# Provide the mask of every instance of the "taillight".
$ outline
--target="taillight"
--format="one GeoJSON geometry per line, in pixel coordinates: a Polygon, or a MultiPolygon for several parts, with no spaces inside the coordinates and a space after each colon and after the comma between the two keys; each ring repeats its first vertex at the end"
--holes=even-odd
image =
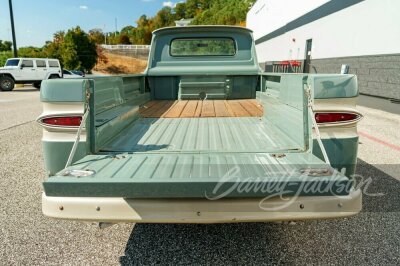
{"type": "Polygon", "coordinates": [[[75,127],[79,127],[81,122],[82,118],[81,116],[73,116],[69,117],[53,117],[43,118],[41,121],[43,124],[53,126],[60,126],[75,127]]]}
{"type": "Polygon", "coordinates": [[[317,123],[332,123],[345,122],[349,122],[354,121],[359,119],[360,117],[358,114],[354,113],[343,113],[340,112],[336,113],[317,113],[315,114],[315,118],[317,123]]]}

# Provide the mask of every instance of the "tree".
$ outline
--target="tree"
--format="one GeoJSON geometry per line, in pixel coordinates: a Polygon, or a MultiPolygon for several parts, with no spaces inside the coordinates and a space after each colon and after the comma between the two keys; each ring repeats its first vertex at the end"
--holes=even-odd
{"type": "Polygon", "coordinates": [[[54,33],[53,38],[53,42],[58,43],[63,43],[64,41],[65,36],[65,32],[63,31],[56,31],[58,32],[54,33]]]}
{"type": "Polygon", "coordinates": [[[118,44],[131,44],[130,39],[128,35],[124,33],[123,33],[119,35],[118,36],[118,44]]]}
{"type": "Polygon", "coordinates": [[[46,55],[43,50],[43,48],[41,48],[29,46],[30,47],[20,47],[18,50],[18,54],[20,57],[35,58],[41,58],[46,57],[46,55]]]}
{"type": "Polygon", "coordinates": [[[174,22],[175,18],[173,14],[172,13],[172,9],[169,7],[163,7],[156,15],[153,19],[154,23],[154,26],[156,29],[169,26],[173,26],[175,24],[174,22]]]}
{"type": "Polygon", "coordinates": [[[43,48],[43,54],[48,58],[54,58],[60,60],[60,61],[63,66],[62,54],[63,52],[61,47],[64,41],[65,36],[65,32],[63,31],[57,31],[57,32],[53,34],[53,41],[46,41],[46,42],[43,48]]]}
{"type": "Polygon", "coordinates": [[[97,60],[97,56],[96,45],[94,41],[90,39],[88,35],[79,27],[68,30],[65,36],[64,41],[61,46],[62,53],[61,56],[64,67],[71,69],[77,69],[85,71],[90,71],[95,65],[97,60]]]}
{"type": "Polygon", "coordinates": [[[7,59],[13,57],[13,55],[11,51],[4,51],[0,52],[0,67],[4,66],[7,59]]]}
{"type": "Polygon", "coordinates": [[[186,3],[184,2],[179,2],[181,3],[177,3],[175,7],[174,6],[175,20],[177,20],[183,19],[187,18],[186,13],[186,3]]]}
{"type": "MultiPolygon", "coordinates": [[[[204,1],[197,0],[196,3],[203,2],[199,4],[208,8],[198,13],[197,13],[192,22],[193,25],[243,25],[243,23],[246,19],[246,15],[252,4],[254,4],[255,0],[216,0],[212,1],[202,0],[204,1]]],[[[188,0],[187,3],[190,1],[196,1],[194,0],[188,0]]]]}
{"type": "MultiPolygon", "coordinates": [[[[158,11],[156,15],[152,17],[148,17],[145,15],[140,16],[136,22],[137,26],[127,26],[122,28],[121,32],[115,32],[103,33],[101,29],[94,29],[90,30],[88,35],[90,40],[97,44],[103,44],[107,35],[107,43],[112,44],[150,44],[152,36],[152,31],[163,27],[174,26],[176,20],[185,19],[193,19],[191,24],[196,25],[237,25],[244,26],[247,12],[256,0],[188,0],[184,1],[179,1],[173,8],[169,7],[164,7],[158,11]]],[[[65,37],[64,32],[59,32],[55,34],[54,42],[62,42],[65,37]]],[[[54,54],[56,44],[47,45],[49,50],[54,54]]],[[[71,53],[65,57],[74,57],[73,53],[71,53]]],[[[67,45],[68,49],[73,49],[67,45]]],[[[76,60],[71,58],[70,60],[76,60]]]]}
{"type": "Polygon", "coordinates": [[[11,51],[12,43],[13,42],[8,41],[4,41],[0,40],[0,52],[7,51],[11,51]]]}
{"type": "Polygon", "coordinates": [[[90,40],[94,41],[97,44],[101,44],[105,42],[105,36],[102,30],[97,28],[95,29],[89,30],[89,33],[88,33],[90,40]]]}

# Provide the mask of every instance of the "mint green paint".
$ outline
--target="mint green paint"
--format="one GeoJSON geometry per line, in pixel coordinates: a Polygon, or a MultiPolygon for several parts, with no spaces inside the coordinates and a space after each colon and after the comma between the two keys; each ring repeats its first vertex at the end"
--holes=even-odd
{"type": "Polygon", "coordinates": [[[153,43],[150,53],[148,76],[201,75],[257,75],[260,71],[256,57],[254,44],[251,31],[247,29],[239,27],[198,26],[196,27],[182,27],[168,28],[154,32],[152,43],[153,43]],[[189,37],[197,38],[202,37],[206,38],[213,37],[225,37],[235,39],[237,51],[234,56],[214,56],[178,57],[174,57],[170,55],[169,48],[171,41],[176,38],[191,38],[189,37]]]}
{"type": "MultiPolygon", "coordinates": [[[[346,176],[350,176],[354,174],[357,161],[358,141],[358,136],[353,138],[340,138],[322,139],[323,144],[328,156],[331,163],[334,168],[340,171],[344,168],[346,169],[346,176]]],[[[323,159],[323,155],[322,154],[319,146],[314,139],[313,154],[317,156],[318,158],[323,159]]]]}
{"type": "Polygon", "coordinates": [[[94,91],[91,96],[91,103],[92,113],[90,125],[91,152],[97,152],[109,141],[135,120],[138,118],[139,107],[150,100],[150,93],[144,93],[144,75],[133,75],[131,76],[101,77],[96,77],[93,79],[94,91]]]}
{"type": "MultiPolygon", "coordinates": [[[[225,181],[218,192],[230,191],[233,186],[244,185],[264,185],[265,188],[279,185],[282,190],[277,191],[286,191],[286,196],[300,195],[305,196],[317,195],[322,196],[333,195],[348,195],[350,187],[348,178],[337,173],[325,176],[309,176],[302,174],[301,170],[309,167],[322,168],[329,167],[311,153],[288,153],[284,158],[274,159],[269,153],[256,154],[236,153],[216,154],[180,154],[169,153],[165,154],[130,154],[108,155],[93,155],[87,156],[68,169],[89,169],[95,171],[94,176],[84,177],[60,176],[50,177],[44,184],[46,196],[97,197],[157,198],[202,198],[219,194],[213,194],[213,190],[227,171],[233,167],[238,167],[239,171],[235,178],[225,181]],[[313,191],[308,188],[314,184],[320,184],[323,189],[318,191],[313,191]],[[332,189],[323,190],[330,185],[332,189]],[[279,163],[285,166],[279,168],[279,163]]],[[[269,196],[278,192],[255,189],[247,191],[234,189],[225,197],[262,197],[269,196]]]]}
{"type": "Polygon", "coordinates": [[[156,153],[201,153],[205,154],[220,153],[242,153],[295,152],[294,150],[301,148],[298,143],[291,140],[284,131],[281,130],[265,117],[241,117],[231,118],[227,117],[211,118],[204,118],[141,118],[128,126],[112,140],[101,149],[104,151],[117,153],[120,152],[128,152],[143,153],[147,152],[156,153]]]}
{"type": "MultiPolygon", "coordinates": [[[[352,98],[358,96],[358,91],[357,78],[355,75],[327,74],[300,74],[278,73],[262,73],[262,83],[263,89],[267,88],[270,90],[274,90],[278,91],[282,88],[288,85],[287,81],[292,77],[295,79],[301,76],[303,80],[303,84],[308,85],[313,89],[314,99],[346,98],[352,98]]],[[[289,97],[295,90],[289,90],[289,97]]],[[[299,84],[297,83],[291,83],[294,84],[299,84]]]]}
{"type": "Polygon", "coordinates": [[[257,98],[261,100],[264,104],[264,116],[273,124],[298,144],[298,149],[300,150],[307,151],[311,146],[309,133],[311,129],[308,119],[309,116],[307,106],[307,97],[304,90],[307,76],[300,74],[295,75],[291,74],[279,74],[279,82],[267,81],[265,76],[262,77],[265,79],[265,92],[257,92],[257,98]]]}
{"type": "Polygon", "coordinates": [[[90,87],[90,83],[89,80],[83,79],[51,79],[49,80],[44,80],[41,85],[40,98],[42,102],[84,102],[85,98],[85,93],[86,89],[90,87]]]}
{"type": "MultiPolygon", "coordinates": [[[[286,157],[279,162],[297,171],[312,164],[323,167],[328,166],[310,152],[320,156],[320,152],[311,139],[311,125],[307,108],[307,99],[304,90],[310,84],[314,97],[319,99],[353,97],[358,95],[356,78],[352,75],[321,75],[261,73],[257,61],[251,31],[237,27],[202,27],[172,28],[158,30],[154,33],[148,68],[146,74],[98,77],[87,79],[50,80],[43,83],[40,99],[44,102],[85,102],[85,91],[91,91],[90,104],[91,111],[87,127],[87,143],[80,143],[75,159],[82,159],[73,165],[72,169],[85,169],[88,165],[96,172],[95,176],[86,178],[60,177],[52,177],[44,183],[45,192],[49,196],[115,196],[144,198],[149,197],[204,197],[205,192],[210,193],[221,176],[221,171],[229,166],[228,160],[245,164],[247,174],[256,173],[265,168],[272,172],[277,169],[277,164],[268,152],[219,150],[214,151],[206,150],[184,151],[178,150],[170,152],[144,151],[135,151],[122,158],[114,153],[92,155],[99,152],[108,153],[101,148],[109,147],[119,138],[119,134],[139,123],[138,116],[138,108],[151,99],[169,99],[174,100],[196,88],[203,89],[209,85],[216,92],[223,91],[225,98],[258,98],[264,103],[265,115],[261,120],[267,121],[281,132],[272,138],[277,140],[283,133],[293,149],[286,151],[286,157]],[[197,57],[177,58],[169,56],[169,43],[173,38],[188,37],[210,37],[210,36],[235,38],[238,53],[231,57],[197,57]],[[218,82],[225,83],[220,88],[218,82]]],[[[323,141],[333,164],[337,167],[355,163],[357,148],[357,140],[332,139],[323,141]]],[[[46,167],[52,175],[63,168],[72,147],[72,142],[43,142],[46,167]]],[[[168,125],[164,130],[160,130],[153,136],[157,141],[167,137],[168,128],[178,131],[181,121],[175,125],[168,125]]],[[[294,175],[286,185],[294,184],[294,188],[298,188],[300,181],[313,182],[310,178],[302,181],[300,175],[294,175]]],[[[231,197],[256,197],[269,195],[251,192],[245,195],[232,193],[231,197]]],[[[151,125],[145,124],[135,134],[144,134],[151,125]]],[[[244,143],[254,141],[254,137],[246,139],[239,134],[239,138],[244,143]]],[[[349,179],[339,174],[340,181],[348,185],[349,179]]],[[[319,178],[329,183],[333,177],[328,176],[319,178]]],[[[201,132],[205,127],[198,126],[194,133],[201,132]]],[[[238,134],[240,128],[235,128],[230,134],[238,134]]],[[[210,133],[216,131],[209,122],[210,133]]],[[[347,174],[354,172],[354,168],[349,168],[347,174]]],[[[243,173],[241,182],[248,177],[243,173]]]]}
{"type": "Polygon", "coordinates": [[[105,144],[117,136],[120,132],[134,121],[139,118],[139,106],[145,104],[150,98],[148,93],[143,94],[135,100],[120,106],[115,110],[111,110],[106,113],[105,112],[100,115],[95,117],[96,121],[101,117],[105,115],[111,114],[112,115],[106,123],[100,125],[94,128],[95,136],[95,142],[94,153],[101,149],[105,144]]]}
{"type": "Polygon", "coordinates": [[[313,88],[314,92],[314,98],[317,99],[342,98],[350,98],[358,96],[358,92],[357,77],[354,75],[322,74],[312,74],[308,76],[308,84],[313,88]]]}
{"type": "MultiPolygon", "coordinates": [[[[73,142],[42,141],[42,145],[44,157],[45,167],[49,174],[50,175],[54,175],[58,172],[64,168],[67,161],[73,145],[73,142]]],[[[87,155],[87,151],[86,142],[79,142],[73,161],[74,162],[81,159],[87,155]]]]}

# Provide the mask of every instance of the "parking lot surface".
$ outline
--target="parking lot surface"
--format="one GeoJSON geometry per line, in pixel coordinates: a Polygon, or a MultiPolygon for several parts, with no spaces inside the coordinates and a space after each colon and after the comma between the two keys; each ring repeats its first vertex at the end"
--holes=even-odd
{"type": "Polygon", "coordinates": [[[363,211],[358,215],[350,218],[335,220],[309,221],[286,223],[250,223],[202,225],[154,224],[121,224],[100,230],[95,224],[55,220],[44,217],[41,212],[41,183],[45,178],[41,146],[41,129],[34,121],[41,111],[38,91],[30,87],[23,87],[10,92],[0,92],[0,264],[5,265],[47,264],[52,265],[92,265],[189,264],[193,265],[204,264],[212,265],[221,264],[261,265],[266,264],[377,264],[400,265],[400,177],[399,171],[400,159],[400,115],[384,112],[361,106],[360,111],[366,115],[359,128],[360,132],[359,162],[357,168],[357,173],[371,180],[371,185],[364,190],[371,196],[363,195],[363,211]]]}

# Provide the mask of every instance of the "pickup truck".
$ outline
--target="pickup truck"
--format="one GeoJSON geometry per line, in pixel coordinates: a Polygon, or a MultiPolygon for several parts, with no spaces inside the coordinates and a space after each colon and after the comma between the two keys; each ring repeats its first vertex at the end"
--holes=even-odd
{"type": "Polygon", "coordinates": [[[47,80],[42,83],[41,96],[44,112],[36,119],[43,128],[43,147],[45,167],[48,175],[43,184],[42,209],[45,215],[54,218],[111,223],[126,222],[151,223],[205,223],[273,221],[334,218],[355,215],[361,210],[361,192],[355,183],[354,176],[358,145],[357,122],[363,117],[355,108],[358,91],[356,75],[344,75],[262,73],[257,60],[252,32],[247,28],[224,26],[190,26],[165,28],[154,31],[147,69],[143,74],[114,76],[95,76],[83,79],[47,80]]]}

